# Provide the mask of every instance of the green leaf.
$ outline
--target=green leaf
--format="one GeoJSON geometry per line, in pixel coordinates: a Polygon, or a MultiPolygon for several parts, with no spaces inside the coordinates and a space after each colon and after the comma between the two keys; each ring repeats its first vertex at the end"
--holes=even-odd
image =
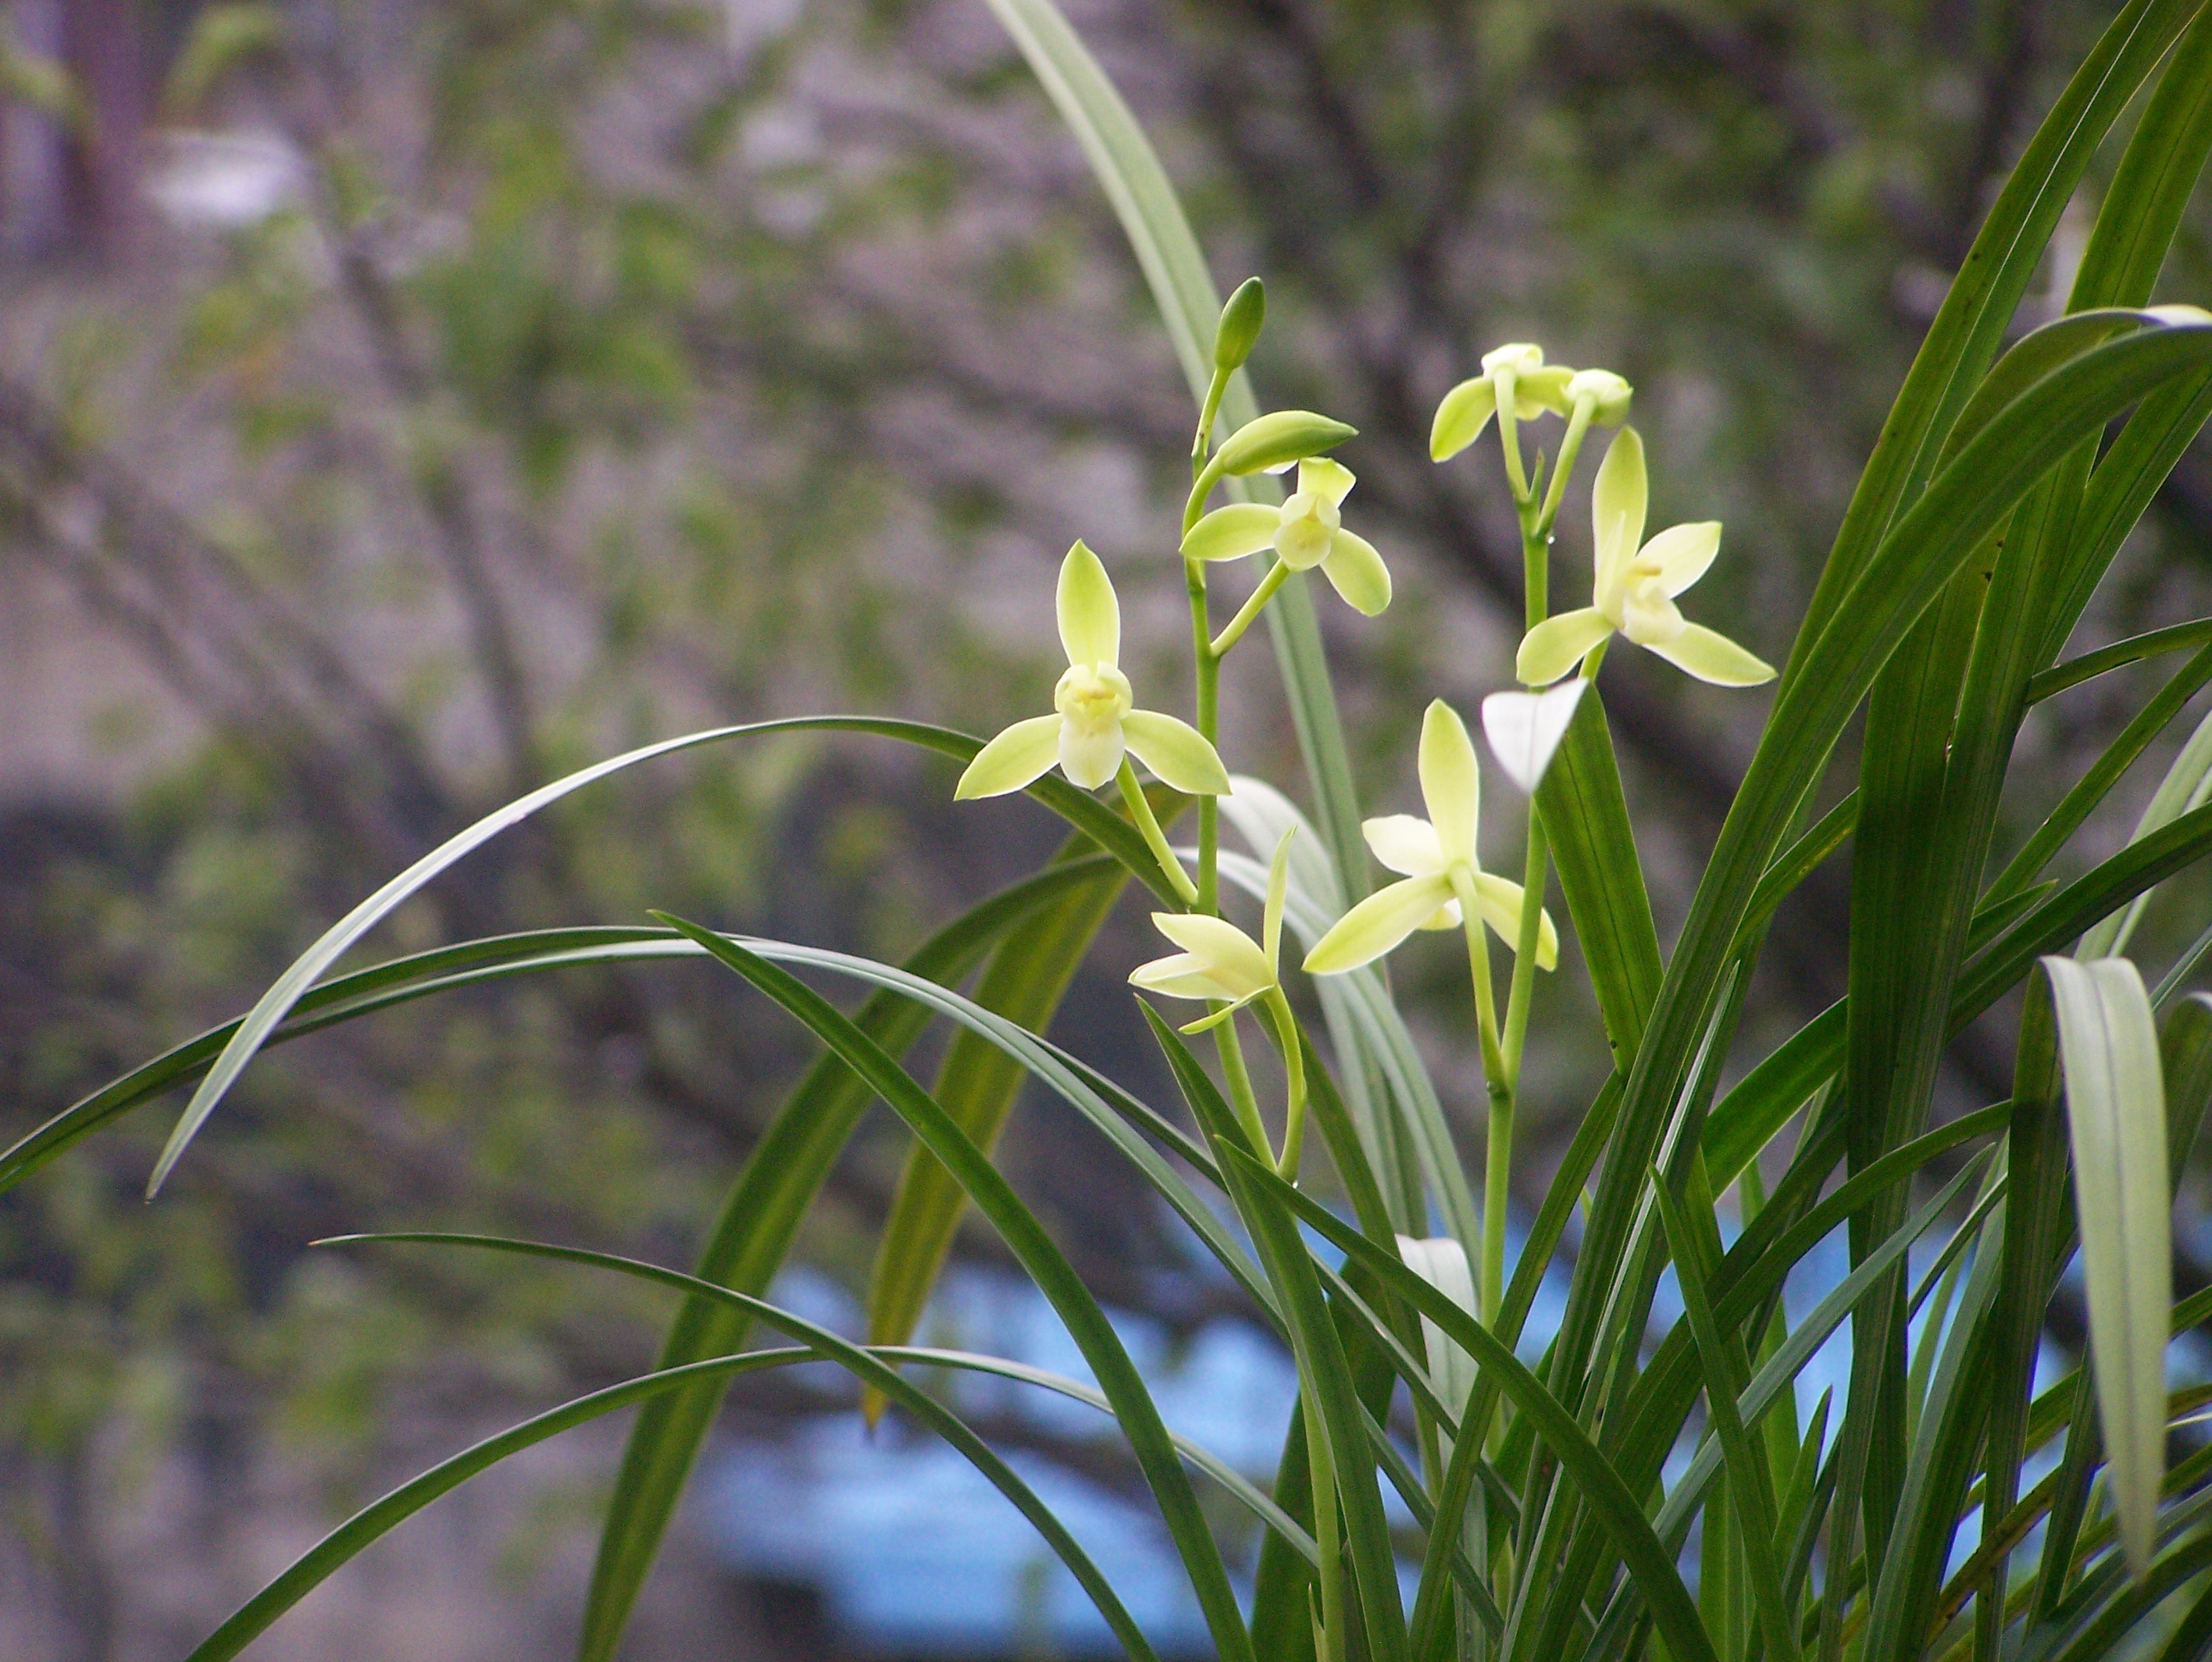
{"type": "Polygon", "coordinates": [[[1582,697],[1559,751],[1538,786],[1537,802],[1553,859],[1602,1015],[1615,1065],[1625,1073],[1632,1063],[1662,971],[1657,937],[1601,701],[1593,694],[1582,697]]]}
{"type": "Polygon", "coordinates": [[[580,1397],[484,1440],[398,1487],[347,1519],[243,1605],[191,1653],[187,1662],[225,1662],[236,1656],[289,1608],[380,1536],[444,1494],[511,1455],[589,1420],[702,1379],[725,1380],[738,1374],[817,1359],[814,1352],[802,1350],[759,1351],[694,1363],[676,1369],[648,1374],[580,1397]]]}
{"type": "Polygon", "coordinates": [[[2191,0],[2131,0],[2112,21],[2033,136],[1985,219],[1910,370],[1855,494],[1783,675],[1785,686],[1800,677],[1814,640],[1891,530],[1900,510],[1911,506],[1929,478],[1949,428],[1991,361],[2039,267],[2046,245],[2093,157],[2143,82],[2197,9],[2191,0]]]}
{"type": "MultiPolygon", "coordinates": [[[[2191,810],[2202,806],[2212,791],[2212,715],[2208,715],[2197,726],[2173,761],[2142,812],[2129,840],[2136,842],[2191,810]]],[[[2075,955],[2084,960],[2124,954],[2153,890],[2148,889],[2087,931],[2075,955]]]]}
{"type": "MultiPolygon", "coordinates": [[[[290,1010],[343,954],[400,905],[474,850],[572,792],[645,761],[741,737],[799,731],[858,732],[901,740],[965,762],[981,749],[981,740],[923,724],[877,718],[818,717],[789,719],[709,729],[650,744],[589,766],[506,804],[433,850],[374,893],[321,935],[272,985],[233,1034],[200,1085],[158,1159],[147,1191],[155,1194],[191,1140],[290,1010]]],[[[1066,819],[1158,892],[1164,901],[1180,907],[1138,833],[1102,804],[1060,779],[1047,777],[1029,787],[1029,793],[1066,819]]]]}
{"type": "Polygon", "coordinates": [[[496,1251],[610,1269],[725,1301],[799,1340],[803,1348],[711,1359],[665,1369],[577,1399],[488,1440],[410,1481],[340,1526],[238,1612],[193,1653],[190,1662],[215,1662],[234,1655],[321,1580],[421,1507],[510,1454],[590,1418],[702,1377],[723,1383],[737,1373],[811,1361],[835,1362],[872,1387],[886,1392],[968,1459],[1024,1513],[1077,1579],[1132,1657],[1152,1659],[1151,1647],[1104,1578],[1059,1519],[999,1456],[954,1413],[897,1374],[883,1356],[855,1345],[780,1307],[654,1265],[583,1250],[479,1235],[413,1232],[337,1238],[325,1245],[370,1242],[446,1245],[496,1251]]]}
{"type": "Polygon", "coordinates": [[[1251,1662],[1249,1638],[1221,1558],[1149,1393],[1109,1320],[1034,1216],[945,1111],[892,1058],[817,993],[754,951],[692,925],[668,918],[669,922],[799,1019],[868,1083],[955,1177],[1051,1303],[1102,1386],[1161,1510],[1218,1649],[1229,1662],[1251,1662]]]}
{"type": "MultiPolygon", "coordinates": [[[[833,1055],[810,1067],[762,1137],[727,1196],[696,1262],[696,1275],[708,1282],[756,1295],[765,1292],[829,1172],[873,1097],[864,1083],[833,1055]]],[[[723,1386],[712,1380],[658,1397],[643,1410],[630,1434],[604,1523],[579,1647],[587,1658],[611,1655],[643,1586],[694,1462],[720,1408],[723,1386]]],[[[1011,931],[1034,930],[1042,913],[1048,931],[1068,906],[1085,906],[1097,891],[1120,893],[1122,869],[1094,856],[1062,863],[981,904],[933,937],[906,961],[909,974],[947,985],[958,981],[1011,931]]],[[[694,1299],[679,1311],[663,1343],[658,1365],[662,1369],[735,1350],[743,1343],[746,1318],[725,1302],[694,1299]]],[[[854,1016],[855,1025],[894,1056],[903,1054],[927,1024],[930,1008],[885,987],[872,993],[854,1016]]]]}
{"type": "Polygon", "coordinates": [[[1633,1218],[1632,1198],[1677,1098],[1720,990],[1737,931],[1775,846],[1873,677],[1918,616],[2039,476],[2119,409],[2163,382],[2212,361],[2212,330],[2191,327],[2143,331],[2086,352],[2014,399],[1942,472],[1887,536],[1801,660],[1804,670],[1784,686],[1693,901],[1631,1076],[1620,1135],[1606,1167],[1570,1298],[1567,1324],[1576,1369],[1584,1366],[1598,1303],[1620,1269],[1633,1218]]]}
{"type": "Polygon", "coordinates": [[[1247,1151],[1241,1137],[1217,1137],[1217,1159],[1279,1297],[1308,1410],[1318,1416],[1335,1469],[1332,1481],[1340,1503],[1368,1652],[1379,1662],[1403,1662],[1407,1653],[1395,1557],[1350,1364],[1305,1245],[1278,1194],[1254,1185],[1253,1172],[1267,1169],[1247,1151]]]}
{"type": "Polygon", "coordinates": [[[1472,1355],[1486,1374],[1494,1374],[1506,1396],[1534,1422],[1537,1435],[1551,1450],[1613,1539],[1676,1662],[1717,1662],[1692,1602],[1672,1561],[1633,1495],[1574,1418],[1500,1340],[1385,1251],[1247,1156],[1232,1149],[1223,1157],[1237,1161],[1248,1181],[1277,1198],[1299,1219],[1373,1274],[1388,1294],[1411,1306],[1472,1355]]]}
{"type": "MultiPolygon", "coordinates": [[[[882,1233],[868,1292],[868,1332],[872,1344],[904,1344],[914,1332],[950,1251],[965,1203],[960,1188],[927,1151],[917,1144],[911,1150],[882,1233]]],[[[1123,886],[1118,873],[1115,882],[1092,884],[1070,895],[997,948],[974,993],[975,1004],[1035,1033],[1044,1033],[1123,886]]],[[[1027,1075],[1019,1061],[971,1030],[953,1038],[931,1093],[980,1149],[990,1153],[1027,1075]]]]}
{"type": "Polygon", "coordinates": [[[2176,1184],[2187,1167],[2208,1110],[2212,1110],[2212,995],[2199,992],[2187,997],[2167,1019],[2160,1043],[2168,1123],[2168,1171],[2176,1184]]]}
{"type": "Polygon", "coordinates": [[[2200,619],[2152,631],[2095,650],[2038,673],[2029,681],[2026,695],[2028,704],[2036,703],[2112,671],[2174,651],[2188,650],[2212,643],[2212,619],[2200,619]]]}
{"type": "Polygon", "coordinates": [[[1775,1505],[1765,1455],[1747,1433],[1735,1401],[1740,1387],[1731,1352],[1713,1315],[1690,1227],[1675,1197],[1655,1172],[1652,1192],[1678,1271],[1686,1313],[1704,1372],[1708,1410],[1725,1457],[1729,1504],[1748,1569],[1760,1625],[1770,1654],[1787,1661],[1796,1655],[1794,1616],[1784,1593],[1774,1554],[1778,1541],[1775,1505]]]}
{"type": "Polygon", "coordinates": [[[2099,1401],[2116,1514],[2128,1562],[2139,1577],[2148,1569],[2154,1544],[2154,1517],[2164,1463],[2165,1362],[2172,1285],[2167,1134],[2159,1040],[2147,992],[2131,962],[2107,958],[2084,964],[2048,956],[2040,961],[2058,1025],[2099,1401]]]}

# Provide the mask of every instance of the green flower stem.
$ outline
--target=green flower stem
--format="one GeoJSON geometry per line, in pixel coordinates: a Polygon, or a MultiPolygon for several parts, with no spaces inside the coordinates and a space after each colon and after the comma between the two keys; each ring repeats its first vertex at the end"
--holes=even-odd
{"type": "Polygon", "coordinates": [[[1224,658],[1256,619],[1291,573],[1291,568],[1279,558],[1265,573],[1252,594],[1219,634],[1212,640],[1209,649],[1216,658],[1224,658]]]}
{"type": "Polygon", "coordinates": [[[1279,985],[1267,994],[1260,1006],[1273,1029],[1285,1065],[1286,1078],[1286,1113],[1285,1143],[1276,1170],[1286,1181],[1297,1183],[1306,1120],[1307,1095],[1303,1057],[1297,1025],[1286,998],[1279,985]]]}
{"type": "MultiPolygon", "coordinates": [[[[1212,1029],[1235,1116],[1246,1134],[1255,1156],[1272,1165],[1276,1159],[1257,1107],[1256,1099],[1236,1030],[1233,1015],[1212,1029]]],[[[1225,1006],[1214,1004],[1209,1006],[1218,1011],[1225,1006]]]]}
{"type": "MultiPolygon", "coordinates": [[[[1206,570],[1203,561],[1186,559],[1184,564],[1192,622],[1194,655],[1196,727],[1218,749],[1219,659],[1211,646],[1206,570]]],[[[1194,905],[1200,912],[1218,915],[1218,804],[1215,798],[1202,795],[1198,801],[1198,872],[1194,905]]]]}
{"type": "Polygon", "coordinates": [[[1503,1057],[1510,1085],[1516,1094],[1527,1032],[1535,969],[1535,955],[1540,940],[1543,892],[1548,879],[1548,843],[1540,816],[1532,798],[1528,819],[1523,904],[1516,943],[1516,954],[1502,1042],[1503,1057]]]}
{"type": "MultiPolygon", "coordinates": [[[[1547,541],[1562,503],[1566,482],[1574,467],[1594,413],[1595,400],[1587,395],[1577,399],[1571,411],[1554,472],[1551,478],[1536,524],[1537,533],[1547,541]]],[[[1541,621],[1541,613],[1531,618],[1531,623],[1541,621]]]]}
{"type": "Polygon", "coordinates": [[[1198,890],[1177,860],[1136,778],[1132,764],[1125,755],[1115,779],[1135,825],[1175,890],[1188,906],[1198,901],[1198,890]]]}
{"type": "Polygon", "coordinates": [[[1495,372],[1496,416],[1508,478],[1516,502],[1525,502],[1531,495],[1517,438],[1517,373],[1507,367],[1495,372]]]}
{"type": "MultiPolygon", "coordinates": [[[[1540,937],[1543,897],[1548,879],[1548,845],[1535,798],[1532,793],[1527,810],[1522,909],[1516,932],[1515,964],[1509,992],[1503,1052],[1509,1088],[1516,1096],[1535,971],[1535,952],[1540,937]]],[[[1578,399],[1547,500],[1540,511],[1531,498],[1520,502],[1523,543],[1526,628],[1533,629],[1547,616],[1548,549],[1551,527],[1565,476],[1572,465],[1587,424],[1592,401],[1578,399]]]]}
{"type": "Polygon", "coordinates": [[[1203,473],[1208,453],[1210,435],[1218,413],[1219,407],[1232,373],[1217,367],[1212,374],[1197,424],[1191,456],[1191,462],[1194,482],[1203,473]]]}
{"type": "Polygon", "coordinates": [[[1480,1042],[1482,1065],[1489,1101],[1489,1137],[1478,1285],[1478,1316],[1486,1325],[1494,1324],[1502,1306],[1506,1184],[1515,1109],[1513,1086],[1506,1071],[1499,1036],[1488,949],[1472,872],[1455,865],[1450,880],[1462,911],[1480,1042]]]}

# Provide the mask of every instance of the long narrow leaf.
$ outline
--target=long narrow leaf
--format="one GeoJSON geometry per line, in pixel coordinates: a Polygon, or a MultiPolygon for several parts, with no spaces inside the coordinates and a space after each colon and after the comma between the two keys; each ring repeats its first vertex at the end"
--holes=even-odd
{"type": "MultiPolygon", "coordinates": [[[[839,716],[787,719],[706,730],[647,745],[585,767],[511,802],[441,845],[374,892],[324,933],[273,983],[233,1034],[202,1082],[168,1141],[149,1182],[149,1194],[156,1192],[191,1139],[287,1013],[347,950],[408,899],[481,846],[575,791],[646,761],[742,737],[801,731],[857,732],[901,740],[963,761],[971,760],[982,742],[945,729],[888,719],[839,716]]],[[[1049,774],[1028,789],[1168,898],[1166,882],[1137,832],[1092,798],[1049,774]]]]}
{"type": "Polygon", "coordinates": [[[2087,963],[2051,956],[2041,961],[2057,1021],[2100,1411],[2116,1513],[2129,1562],[2140,1576],[2150,1565],[2165,1435],[2165,1355],[2172,1282],[2167,1140],[2159,1040],[2147,993],[2132,964],[2117,958],[2087,963]]]}
{"type": "Polygon", "coordinates": [[[1391,1295],[1411,1305],[1474,1357],[1480,1368],[1498,1377],[1501,1390],[1535,1423],[1536,1430],[1612,1534],[1668,1645],[1680,1662],[1717,1662],[1712,1647],[1679,1574],[1634,1496],[1570,1413],[1504,1344],[1453,1302],[1388,1253],[1252,1160],[1238,1155],[1249,1179],[1277,1198],[1307,1225],[1358,1261],[1391,1295]]]}
{"type": "MultiPolygon", "coordinates": [[[[696,1261],[696,1274],[711,1283],[757,1295],[764,1293],[786,1257],[808,1208],[873,1096],[865,1083],[834,1057],[825,1056],[809,1069],[761,1138],[729,1192],[696,1261]]],[[[720,1384],[706,1381],[653,1399],[633,1426],[602,1529],[580,1639],[580,1654],[594,1659],[612,1655],[722,1399],[720,1384]]],[[[918,980],[950,985],[963,977],[1008,933],[1089,892],[1120,892],[1121,868],[1096,856],[1060,863],[982,904],[942,930],[907,960],[904,972],[918,980]]],[[[695,1299],[680,1309],[664,1341],[658,1364],[662,1369],[736,1350],[743,1341],[746,1317],[726,1303],[695,1299]]],[[[895,1056],[905,1053],[933,1014],[929,1007],[885,986],[874,992],[854,1016],[855,1024],[895,1056]]]]}
{"type": "Polygon", "coordinates": [[[1218,1651],[1231,1662],[1250,1662],[1249,1640],[1219,1554],[1148,1391],[1105,1315],[1035,1217],[980,1151],[903,1069],[811,988],[749,949],[672,918],[674,925],[810,1028],[892,1107],[954,1176],[1030,1274],[1065,1324],[1109,1398],[1159,1506],[1218,1651]]]}

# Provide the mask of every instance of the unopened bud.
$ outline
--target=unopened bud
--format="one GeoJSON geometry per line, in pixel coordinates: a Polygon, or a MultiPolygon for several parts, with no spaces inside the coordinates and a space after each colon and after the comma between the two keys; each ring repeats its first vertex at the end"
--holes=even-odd
{"type": "Polygon", "coordinates": [[[1285,410],[1261,416],[1237,432],[1219,448],[1211,471],[1231,476],[1243,476],[1279,469],[1334,448],[1356,435],[1356,428],[1310,411],[1285,410]]]}
{"type": "Polygon", "coordinates": [[[1255,276],[1241,283],[1224,307],[1218,321],[1214,346],[1214,361],[1217,370],[1226,374],[1241,367],[1249,356],[1263,326],[1266,307],[1264,285],[1255,276]]]}

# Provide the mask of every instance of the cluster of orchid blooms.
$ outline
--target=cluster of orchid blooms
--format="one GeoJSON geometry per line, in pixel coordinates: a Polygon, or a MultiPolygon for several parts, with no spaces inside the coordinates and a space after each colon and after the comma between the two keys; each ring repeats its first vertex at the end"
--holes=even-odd
{"type": "MultiPolygon", "coordinates": [[[[1220,397],[1255,339],[1265,304],[1255,279],[1232,297],[1217,336],[1213,381],[1198,431],[1181,550],[1191,602],[1198,673],[1197,725],[1137,705],[1120,657],[1119,603],[1103,565],[1080,540],[1064,559],[1057,587],[1058,631],[1069,663],[1054,691],[1054,713],[1013,724],[980,750],[957,785],[959,799],[1015,792],[1058,765],[1071,783],[1087,791],[1113,782],[1186,910],[1152,914],[1178,952],[1138,967],[1129,980],[1144,991],[1213,1005],[1184,1032],[1215,1029],[1242,1124],[1285,1176],[1296,1180],[1305,1102],[1301,1051],[1278,968],[1291,832],[1273,850],[1259,941],[1218,914],[1215,799],[1234,789],[1217,749],[1218,664],[1292,573],[1318,568],[1347,605],[1371,617],[1390,604],[1392,579],[1376,548],[1341,523],[1354,475],[1327,455],[1354,430],[1310,411],[1278,411],[1249,422],[1208,454],[1220,397]],[[1250,1006],[1262,1017],[1285,1067],[1289,1097],[1283,1150],[1268,1148],[1235,1044],[1234,1014],[1250,1006]],[[1165,840],[1130,758],[1200,806],[1195,879],[1165,840]],[[1275,557],[1244,604],[1217,634],[1208,619],[1207,568],[1266,550],[1275,557]],[[1226,480],[1297,468],[1296,488],[1279,507],[1242,501],[1205,510],[1211,494],[1226,480]]],[[[1773,670],[1730,640],[1684,619],[1674,601],[1713,563],[1722,536],[1718,521],[1676,525],[1644,540],[1648,487],[1642,441],[1626,422],[1632,390],[1619,374],[1545,364],[1540,347],[1516,343],[1485,355],[1480,373],[1453,387],[1435,413],[1431,453],[1440,464],[1474,444],[1495,416],[1527,556],[1531,605],[1516,666],[1522,688],[1485,700],[1483,725],[1502,767],[1533,801],[1536,786],[1616,633],[1707,682],[1741,688],[1770,680],[1773,670]],[[1616,429],[1593,482],[1595,573],[1590,605],[1546,616],[1545,563],[1565,482],[1592,426],[1616,429]],[[1555,465],[1523,464],[1518,427],[1547,415],[1565,420],[1555,465]]],[[[1499,1035],[1484,927],[1544,969],[1555,965],[1559,937],[1547,911],[1528,912],[1546,874],[1539,855],[1524,885],[1483,870],[1476,850],[1481,785],[1477,755],[1462,717],[1440,698],[1427,707],[1419,745],[1419,779],[1428,816],[1396,814],[1365,820],[1362,830],[1376,859],[1401,878],[1354,904],[1314,943],[1303,965],[1313,975],[1350,973],[1388,953],[1418,930],[1465,930],[1493,1116],[1492,1167],[1504,1156],[1495,1119],[1517,1072],[1521,1013],[1508,1013],[1511,1055],[1499,1035]]],[[[1528,969],[1516,962],[1515,998],[1525,1005],[1528,969]]]]}

